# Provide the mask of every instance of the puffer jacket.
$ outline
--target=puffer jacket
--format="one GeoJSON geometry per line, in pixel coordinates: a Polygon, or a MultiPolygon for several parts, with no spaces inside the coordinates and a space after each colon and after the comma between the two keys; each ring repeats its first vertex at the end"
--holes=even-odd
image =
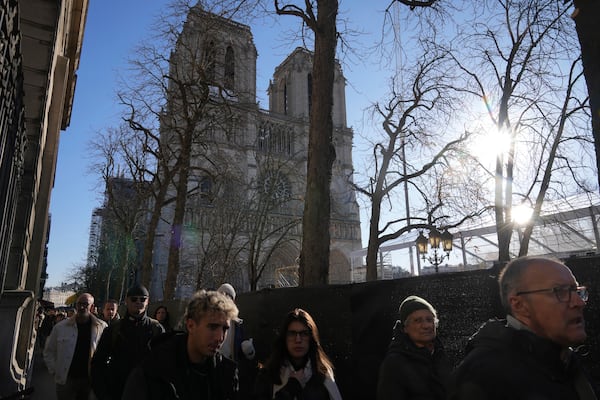
{"type": "Polygon", "coordinates": [[[380,367],[377,388],[377,400],[442,400],[446,398],[446,387],[452,368],[452,364],[448,358],[439,339],[435,340],[433,354],[428,348],[417,347],[401,329],[398,322],[394,328],[394,336],[384,359],[380,367]]]}
{"type": "Polygon", "coordinates": [[[197,399],[210,400],[236,400],[238,395],[238,387],[237,368],[235,363],[218,353],[207,361],[206,368],[200,373],[194,371],[188,359],[187,350],[187,334],[182,332],[174,332],[162,336],[152,342],[152,349],[148,357],[130,373],[123,392],[122,400],[172,400],[176,399],[185,400],[197,399]]]}
{"type": "Polygon", "coordinates": [[[590,385],[583,373],[579,357],[569,349],[564,349],[560,346],[527,330],[520,330],[507,326],[505,320],[491,320],[484,324],[470,339],[467,345],[465,358],[452,376],[449,388],[449,400],[473,400],[477,399],[498,400],[534,400],[538,399],[551,400],[583,400],[596,398],[590,385]]]}
{"type": "MultiPolygon", "coordinates": [[[[45,363],[48,370],[58,384],[65,384],[73,357],[77,341],[78,333],[76,315],[62,321],[55,325],[46,341],[43,353],[45,363]]],[[[107,325],[106,323],[93,315],[91,315],[91,333],[90,360],[94,353],[101,336],[107,325]]]]}

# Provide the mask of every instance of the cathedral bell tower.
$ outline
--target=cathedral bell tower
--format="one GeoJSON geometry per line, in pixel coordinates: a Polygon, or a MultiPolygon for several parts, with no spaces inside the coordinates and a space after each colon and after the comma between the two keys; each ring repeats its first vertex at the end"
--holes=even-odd
{"type": "MultiPolygon", "coordinates": [[[[297,118],[309,120],[312,97],[312,67],[313,55],[308,50],[298,47],[276,68],[269,86],[269,111],[297,118]]],[[[340,65],[336,61],[335,77],[333,93],[333,123],[335,128],[346,128],[345,80],[340,65]]]]}

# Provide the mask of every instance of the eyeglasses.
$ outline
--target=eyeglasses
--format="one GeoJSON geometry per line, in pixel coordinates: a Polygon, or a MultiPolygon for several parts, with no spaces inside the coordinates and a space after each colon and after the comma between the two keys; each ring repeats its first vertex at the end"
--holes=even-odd
{"type": "Polygon", "coordinates": [[[130,296],[131,301],[136,302],[145,302],[148,298],[149,297],[143,296],[130,296]]]}
{"type": "Polygon", "coordinates": [[[559,302],[568,303],[571,301],[571,295],[574,291],[585,303],[588,299],[588,289],[584,286],[578,286],[564,285],[551,288],[517,292],[516,295],[531,294],[535,293],[550,292],[554,293],[556,297],[559,302]]]}
{"type": "Polygon", "coordinates": [[[305,339],[310,337],[310,331],[308,330],[294,331],[296,330],[288,330],[286,333],[288,339],[295,339],[299,336],[301,339],[305,339]]]}
{"type": "Polygon", "coordinates": [[[77,302],[76,305],[79,306],[86,307],[90,305],[90,303],[84,302],[77,302]]]}

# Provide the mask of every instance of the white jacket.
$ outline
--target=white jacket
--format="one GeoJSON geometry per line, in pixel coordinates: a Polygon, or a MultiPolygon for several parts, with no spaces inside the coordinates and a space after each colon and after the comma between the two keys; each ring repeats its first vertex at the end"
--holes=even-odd
{"type": "MultiPolygon", "coordinates": [[[[72,361],[77,340],[78,332],[75,316],[62,321],[54,326],[46,342],[43,354],[45,363],[48,370],[58,384],[65,384],[67,379],[69,369],[72,361]]],[[[106,323],[93,315],[91,315],[91,344],[89,361],[92,358],[103,331],[107,327],[106,323]]],[[[88,373],[89,371],[89,362],[88,364],[88,373]]]]}

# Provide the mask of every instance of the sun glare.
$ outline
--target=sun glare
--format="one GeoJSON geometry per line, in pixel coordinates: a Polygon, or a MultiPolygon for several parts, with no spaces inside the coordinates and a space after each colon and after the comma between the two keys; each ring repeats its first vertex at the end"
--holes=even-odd
{"type": "Polygon", "coordinates": [[[523,204],[512,207],[512,221],[519,225],[524,225],[530,220],[533,213],[533,209],[530,206],[523,204]]]}
{"type": "Polygon", "coordinates": [[[495,161],[497,155],[508,152],[510,145],[510,135],[503,129],[499,131],[497,125],[492,121],[491,114],[494,114],[492,106],[487,99],[484,102],[478,101],[473,103],[465,115],[467,122],[467,129],[475,133],[472,138],[470,149],[470,154],[484,163],[495,161]]]}
{"type": "Polygon", "coordinates": [[[485,134],[479,135],[474,141],[471,147],[471,154],[481,160],[495,160],[496,156],[508,151],[510,144],[510,136],[504,132],[499,132],[496,130],[492,130],[485,134]]]}

